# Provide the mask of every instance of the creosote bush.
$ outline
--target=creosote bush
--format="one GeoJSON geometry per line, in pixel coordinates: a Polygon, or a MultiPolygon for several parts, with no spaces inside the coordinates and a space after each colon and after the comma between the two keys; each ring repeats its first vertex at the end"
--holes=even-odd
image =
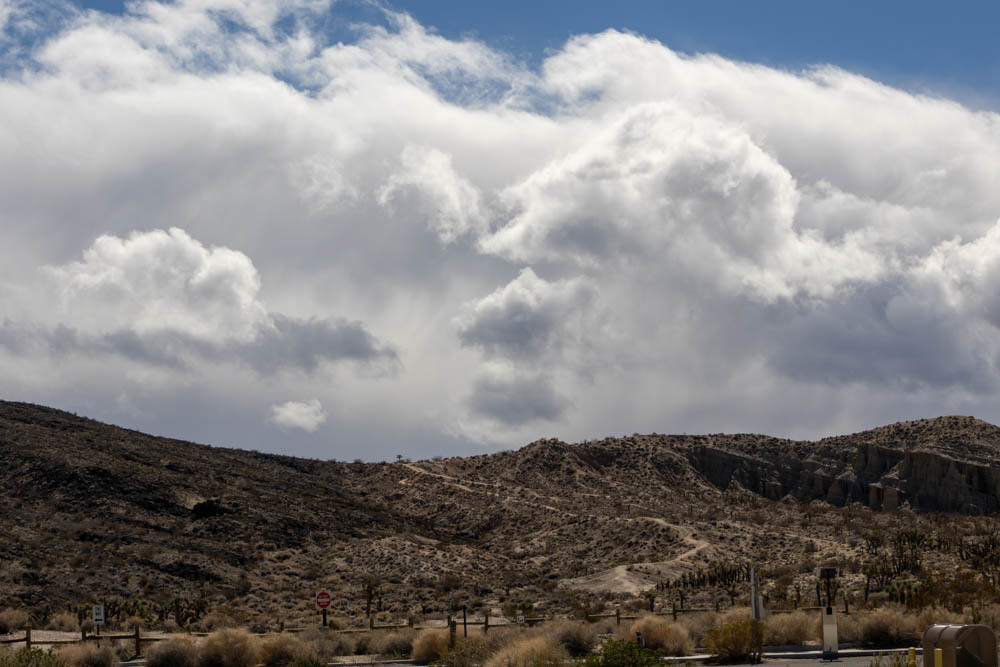
{"type": "Polygon", "coordinates": [[[555,665],[563,663],[569,659],[569,655],[564,647],[553,638],[544,636],[529,636],[512,643],[501,649],[484,662],[484,667],[534,667],[538,665],[555,665]]]}
{"type": "Polygon", "coordinates": [[[637,638],[636,633],[641,631],[644,645],[651,649],[660,649],[667,655],[671,656],[690,655],[693,651],[688,632],[685,626],[662,617],[647,615],[640,618],[630,627],[628,640],[633,640],[637,638]]]}
{"type": "Polygon", "coordinates": [[[186,637],[177,637],[165,641],[157,642],[146,651],[147,667],[198,667],[199,659],[198,647],[194,640],[186,637]]]}
{"type": "Polygon", "coordinates": [[[454,647],[448,650],[435,664],[441,667],[477,667],[483,664],[491,652],[490,642],[480,633],[457,639],[454,647]]]}
{"type": "Polygon", "coordinates": [[[602,646],[599,654],[588,656],[583,663],[584,667],[652,667],[663,664],[663,656],[662,652],[638,646],[638,642],[612,639],[605,642],[602,646]]]}
{"type": "Polygon", "coordinates": [[[79,644],[69,645],[58,651],[59,658],[69,667],[118,667],[120,661],[118,656],[112,647],[106,644],[98,644],[91,641],[79,644]]]}
{"type": "Polygon", "coordinates": [[[201,647],[200,656],[200,667],[255,667],[259,662],[260,645],[259,641],[245,630],[241,629],[223,629],[208,636],[201,647]]]}
{"type": "Polygon", "coordinates": [[[412,646],[412,658],[418,661],[431,662],[441,659],[448,651],[449,634],[447,630],[442,630],[432,629],[430,630],[423,630],[419,632],[412,646]]]}

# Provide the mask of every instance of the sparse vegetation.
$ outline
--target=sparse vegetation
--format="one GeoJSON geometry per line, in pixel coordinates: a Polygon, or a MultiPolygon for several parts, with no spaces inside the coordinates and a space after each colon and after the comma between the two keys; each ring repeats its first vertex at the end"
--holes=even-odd
{"type": "Polygon", "coordinates": [[[418,633],[412,645],[412,659],[425,662],[432,662],[440,659],[447,653],[449,638],[447,630],[423,630],[418,633]]]}
{"type": "Polygon", "coordinates": [[[146,653],[147,667],[198,667],[199,661],[199,656],[197,644],[192,638],[184,637],[175,637],[168,640],[155,643],[146,653]]]}
{"type": "Polygon", "coordinates": [[[120,660],[114,649],[110,645],[91,642],[86,642],[78,644],[65,646],[58,653],[59,658],[69,667],[118,667],[120,660]]]}
{"type": "Polygon", "coordinates": [[[244,629],[224,629],[208,635],[201,647],[199,667],[254,667],[259,663],[260,647],[260,641],[244,629]]]}
{"type": "Polygon", "coordinates": [[[569,655],[564,647],[553,638],[539,635],[521,638],[505,646],[486,660],[483,667],[533,667],[537,665],[554,665],[563,663],[569,659],[569,655]]]}

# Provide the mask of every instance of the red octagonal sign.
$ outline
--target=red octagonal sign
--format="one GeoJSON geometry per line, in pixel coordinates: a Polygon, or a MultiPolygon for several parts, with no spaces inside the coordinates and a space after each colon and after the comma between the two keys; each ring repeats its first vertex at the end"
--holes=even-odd
{"type": "Polygon", "coordinates": [[[331,596],[329,592],[323,591],[318,593],[316,597],[316,605],[321,609],[325,609],[329,607],[331,603],[331,596]]]}

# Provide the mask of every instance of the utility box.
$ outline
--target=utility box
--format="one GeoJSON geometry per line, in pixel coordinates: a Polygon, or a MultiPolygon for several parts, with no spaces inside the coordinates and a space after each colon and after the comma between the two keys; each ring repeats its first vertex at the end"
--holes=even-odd
{"type": "Polygon", "coordinates": [[[942,649],[942,667],[998,667],[996,638],[993,631],[985,625],[953,625],[935,624],[925,630],[922,641],[923,657],[923,667],[935,667],[934,660],[935,649],[942,649]]]}

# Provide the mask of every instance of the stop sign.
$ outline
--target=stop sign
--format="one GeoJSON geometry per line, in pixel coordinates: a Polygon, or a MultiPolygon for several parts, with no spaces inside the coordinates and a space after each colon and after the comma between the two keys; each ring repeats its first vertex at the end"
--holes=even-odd
{"type": "Polygon", "coordinates": [[[325,609],[329,607],[331,603],[331,597],[330,593],[326,591],[322,591],[316,595],[316,605],[321,609],[325,609]]]}

